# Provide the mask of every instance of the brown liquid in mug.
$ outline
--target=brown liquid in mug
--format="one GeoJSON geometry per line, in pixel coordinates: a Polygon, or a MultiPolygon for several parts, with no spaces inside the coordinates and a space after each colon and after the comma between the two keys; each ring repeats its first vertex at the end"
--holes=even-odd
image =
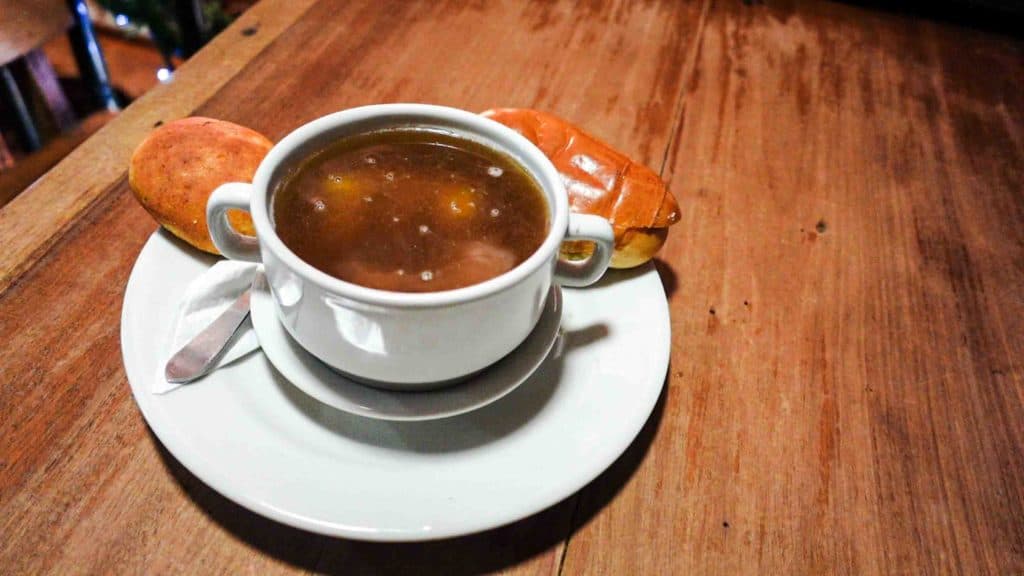
{"type": "Polygon", "coordinates": [[[473,141],[425,129],[393,129],[346,137],[304,161],[274,192],[273,217],[277,234],[292,251],[309,264],[337,278],[371,288],[404,292],[427,292],[454,289],[482,282],[513,269],[539,248],[548,232],[548,206],[540,186],[511,158],[473,141]]]}

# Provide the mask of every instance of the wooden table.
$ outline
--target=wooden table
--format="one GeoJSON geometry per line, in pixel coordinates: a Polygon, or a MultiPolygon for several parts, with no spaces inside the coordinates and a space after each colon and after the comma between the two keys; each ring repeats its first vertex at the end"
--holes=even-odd
{"type": "Polygon", "coordinates": [[[143,97],[0,214],[0,573],[265,573],[269,571],[624,574],[1024,573],[1024,44],[1013,39],[830,3],[648,2],[543,3],[265,0],[181,69],[174,82],[143,97]],[[119,343],[119,309],[131,265],[156,225],[128,194],[125,171],[131,149],[154,125],[193,113],[244,123],[277,138],[317,115],[356,105],[384,101],[427,101],[477,110],[497,105],[537,107],[576,121],[657,170],[675,191],[684,211],[657,263],[672,305],[673,355],[663,397],[638,439],[610,469],[578,494],[531,518],[477,536],[424,544],[382,545],[330,539],[284,527],[240,508],[206,487],[174,460],[148,431],[125,382],[119,343]]]}

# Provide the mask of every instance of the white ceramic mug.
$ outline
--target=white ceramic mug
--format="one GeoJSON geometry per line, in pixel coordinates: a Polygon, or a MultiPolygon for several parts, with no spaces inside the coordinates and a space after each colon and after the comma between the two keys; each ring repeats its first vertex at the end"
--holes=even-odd
{"type": "Polygon", "coordinates": [[[425,104],[384,104],[355,108],[324,116],[297,129],[273,147],[258,168],[252,184],[232,183],[221,185],[208,200],[207,221],[214,244],[228,258],[262,262],[280,318],[290,335],[307,351],[335,369],[373,385],[402,390],[426,390],[480,371],[512,351],[529,335],[540,317],[552,281],[565,286],[585,286],[598,280],[608,267],[614,240],[612,228],[602,217],[570,213],[563,181],[547,157],[523,136],[503,125],[467,111],[425,104]],[[374,289],[343,281],[313,267],[294,254],[274,231],[271,199],[277,183],[296,162],[346,136],[380,129],[409,126],[437,130],[477,141],[519,162],[541,187],[548,201],[550,229],[540,248],[514,269],[478,284],[451,290],[422,293],[405,293],[374,289]],[[559,247],[563,240],[589,240],[597,245],[593,255],[582,263],[559,260],[559,247]],[[240,236],[226,221],[228,209],[249,210],[258,237],[240,236]]]}

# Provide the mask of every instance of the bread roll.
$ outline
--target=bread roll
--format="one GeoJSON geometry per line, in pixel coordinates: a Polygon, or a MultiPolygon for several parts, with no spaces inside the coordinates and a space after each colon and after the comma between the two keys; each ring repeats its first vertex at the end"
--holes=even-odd
{"type": "MultiPolygon", "coordinates": [[[[248,128],[224,121],[199,117],[190,117],[165,124],[151,132],[133,153],[129,168],[129,186],[140,203],[159,223],[176,236],[203,251],[218,254],[209,235],[205,213],[208,198],[219,185],[230,182],[251,182],[257,167],[274,144],[266,137],[248,128]]],[[[228,213],[229,222],[241,234],[255,235],[251,219],[246,212],[233,210],[228,213]]]]}
{"type": "MultiPolygon", "coordinates": [[[[667,228],[679,220],[680,212],[677,201],[655,172],[631,160],[605,143],[566,121],[550,114],[529,109],[500,108],[486,111],[481,114],[514,129],[535,144],[552,162],[561,175],[569,195],[570,209],[575,212],[599,215],[607,219],[615,231],[616,243],[610,265],[615,268],[630,268],[650,260],[663,244],[667,236],[667,228]]],[[[585,257],[589,245],[582,243],[568,243],[562,250],[571,257],[585,257]]]]}

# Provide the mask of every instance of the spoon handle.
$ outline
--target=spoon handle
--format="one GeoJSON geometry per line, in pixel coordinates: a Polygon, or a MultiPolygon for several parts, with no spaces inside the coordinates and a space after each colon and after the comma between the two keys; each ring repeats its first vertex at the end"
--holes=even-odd
{"type": "Polygon", "coordinates": [[[170,358],[165,367],[165,379],[171,383],[188,383],[210,372],[224,353],[230,340],[249,313],[250,307],[250,292],[247,288],[231,306],[170,358]]]}

